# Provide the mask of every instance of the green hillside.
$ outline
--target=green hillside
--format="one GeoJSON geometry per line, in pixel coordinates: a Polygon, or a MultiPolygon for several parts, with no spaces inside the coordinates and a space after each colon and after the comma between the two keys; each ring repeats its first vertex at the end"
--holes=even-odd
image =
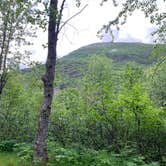
{"type": "MultiPolygon", "coordinates": [[[[56,78],[57,86],[70,85],[68,84],[73,85],[74,82],[78,80],[87,70],[89,61],[91,57],[95,55],[98,56],[106,56],[112,59],[113,64],[112,65],[114,71],[113,74],[116,77],[118,77],[120,73],[124,70],[125,64],[129,62],[134,62],[145,67],[146,67],[153,63],[154,61],[151,56],[151,53],[153,49],[153,45],[151,44],[135,43],[95,43],[80,48],[59,59],[58,58],[56,69],[56,78]],[[60,82],[58,81],[61,80],[60,82]]],[[[45,69],[43,65],[39,65],[34,68],[35,69],[29,69],[25,71],[31,71],[35,70],[35,72],[39,77],[43,74],[45,69]]]]}
{"type": "Polygon", "coordinates": [[[70,53],[62,58],[58,60],[57,66],[58,70],[63,75],[67,75],[71,77],[78,77],[80,76],[82,72],[86,71],[86,69],[88,62],[89,58],[94,55],[102,56],[104,55],[112,59],[113,60],[114,68],[119,70],[126,63],[132,61],[130,62],[135,62],[139,64],[147,66],[148,65],[153,63],[154,59],[151,58],[151,53],[153,49],[153,45],[152,44],[132,43],[97,43],[89,45],[80,48],[70,53]]]}
{"type": "Polygon", "coordinates": [[[75,58],[86,58],[94,54],[101,55],[106,55],[106,56],[111,58],[112,59],[116,62],[133,61],[134,61],[141,64],[149,64],[153,61],[149,59],[149,57],[153,48],[153,45],[149,44],[135,43],[96,43],[83,47],[79,48],[79,49],[72,52],[62,59],[75,58]]]}

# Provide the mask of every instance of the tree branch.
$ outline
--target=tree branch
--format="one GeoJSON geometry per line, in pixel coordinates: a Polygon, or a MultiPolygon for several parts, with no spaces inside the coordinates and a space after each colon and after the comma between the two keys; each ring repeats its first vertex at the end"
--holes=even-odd
{"type": "Polygon", "coordinates": [[[80,11],[75,14],[65,21],[64,22],[60,27],[59,30],[59,33],[65,25],[71,20],[78,15],[83,12],[88,5],[87,3],[80,11]]]}
{"type": "Polygon", "coordinates": [[[60,23],[62,18],[62,14],[66,0],[63,0],[60,8],[58,20],[57,25],[57,29],[56,30],[58,34],[60,31],[60,23]]]}

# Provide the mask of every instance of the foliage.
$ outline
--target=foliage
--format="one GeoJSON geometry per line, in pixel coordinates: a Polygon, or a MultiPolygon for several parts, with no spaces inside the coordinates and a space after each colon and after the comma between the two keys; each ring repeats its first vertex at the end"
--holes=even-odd
{"type": "Polygon", "coordinates": [[[28,89],[26,83],[25,78],[22,78],[19,72],[14,72],[16,73],[11,73],[6,86],[2,94],[0,102],[0,115],[1,119],[0,124],[1,131],[0,132],[0,139],[1,141],[14,139],[18,141],[31,141],[34,135],[34,127],[36,116],[35,110],[38,108],[39,102],[41,99],[41,93],[32,89],[28,89]]]}
{"type": "Polygon", "coordinates": [[[148,158],[160,158],[165,152],[165,147],[164,143],[161,147],[161,141],[162,143],[166,133],[164,132],[163,128],[165,128],[165,122],[166,121],[161,118],[165,114],[163,110],[159,109],[153,108],[152,104],[145,89],[143,88],[143,84],[139,81],[142,81],[139,79],[141,75],[140,70],[133,70],[132,68],[137,68],[133,67],[129,67],[126,72],[127,76],[124,81],[124,87],[123,87],[119,97],[120,101],[120,108],[122,112],[123,110],[123,115],[130,123],[129,125],[133,126],[133,128],[131,127],[126,129],[126,132],[131,129],[131,134],[130,136],[132,140],[132,141],[136,142],[139,150],[142,153],[148,158]],[[156,136],[156,132],[157,133],[161,136],[160,137],[156,136]]]}
{"type": "MultiPolygon", "coordinates": [[[[48,145],[49,149],[50,165],[112,165],[165,165],[166,143],[165,144],[166,131],[166,117],[165,110],[153,104],[150,93],[152,90],[158,94],[156,86],[153,87],[149,79],[145,79],[147,74],[151,75],[151,70],[146,70],[139,65],[134,63],[129,63],[119,74],[119,79],[114,79],[114,67],[112,61],[106,57],[97,55],[90,58],[90,62],[87,70],[74,86],[68,86],[56,92],[52,107],[52,112],[48,135],[48,145]]],[[[14,140],[16,144],[15,152],[18,153],[18,157],[21,162],[32,164],[32,147],[31,143],[34,137],[35,123],[37,113],[35,111],[39,105],[41,99],[41,81],[38,80],[42,71],[38,71],[34,67],[33,71],[28,70],[20,72],[16,71],[11,72],[8,82],[5,88],[0,102],[1,128],[0,135],[1,149],[9,149],[10,141],[14,140]]],[[[164,70],[157,70],[158,74],[153,79],[157,81],[161,74],[163,79],[164,77],[164,70]]],[[[63,83],[63,78],[59,77],[55,84],[59,84],[63,83]]],[[[160,101],[159,97],[154,95],[153,100],[160,101]]],[[[164,79],[161,81],[164,85],[164,79]]]]}
{"type": "MultiPolygon", "coordinates": [[[[70,57],[72,57],[69,69],[64,72],[65,79],[60,73],[58,80],[54,81],[54,68],[56,60],[56,49],[59,33],[63,27],[68,21],[61,24],[65,0],[59,6],[57,1],[50,1],[50,7],[48,1],[42,2],[41,0],[33,1],[6,1],[2,0],[0,7],[0,14],[1,18],[0,27],[1,44],[0,57],[0,129],[0,151],[12,152],[14,149],[24,166],[38,163],[32,163],[32,155],[37,158],[43,157],[43,161],[47,159],[46,143],[45,139],[49,120],[54,86],[69,85],[72,81],[68,79],[71,74],[74,79],[78,77],[81,79],[75,81],[73,86],[63,86],[62,90],[55,93],[55,99],[52,107],[53,111],[49,128],[49,138],[48,142],[49,148],[50,161],[49,165],[96,165],[100,166],[109,165],[158,165],[158,163],[165,166],[166,144],[165,139],[166,135],[165,104],[165,76],[165,66],[159,69],[153,81],[146,84],[143,79],[144,73],[142,69],[135,64],[130,64],[114,74],[118,73],[120,77],[114,77],[112,61],[106,57],[111,57],[113,61],[118,62],[118,66],[114,66],[116,69],[128,61],[134,61],[138,63],[147,65],[153,63],[148,59],[153,45],[145,45],[138,43],[132,44],[132,48],[128,48],[130,44],[118,43],[109,45],[105,43],[91,45],[73,52],[70,57]],[[43,104],[41,108],[38,126],[39,129],[36,133],[35,146],[36,153],[33,153],[31,143],[34,137],[37,114],[34,110],[37,110],[41,101],[41,81],[38,80],[40,74],[36,76],[31,71],[28,75],[16,70],[12,72],[11,68],[18,68],[18,64],[21,60],[20,54],[20,50],[13,46],[21,46],[21,42],[29,45],[30,43],[25,41],[25,35],[34,36],[34,33],[27,31],[27,27],[31,24],[35,27],[38,25],[45,30],[48,22],[47,16],[49,16],[49,27],[48,56],[46,64],[46,73],[42,78],[45,87],[43,104]],[[86,57],[83,62],[78,64],[78,60],[73,61],[76,55],[79,57],[79,61],[86,57]],[[150,85],[149,89],[150,95],[144,85],[150,85]],[[40,5],[45,9],[43,12],[39,9],[40,5]],[[83,70],[81,66],[86,66],[83,70]],[[95,56],[91,57],[95,52],[95,56]]],[[[141,9],[151,22],[159,25],[159,29],[152,35],[159,35],[158,40],[165,43],[165,13],[161,13],[157,5],[157,0],[151,1],[127,1],[122,2],[122,10],[117,17],[107,25],[104,25],[102,29],[108,32],[112,24],[118,28],[118,23],[125,24],[128,14],[132,14],[137,9],[141,9]]],[[[68,61],[70,58],[66,57],[62,59],[61,63],[68,61]]],[[[81,0],[76,0],[76,6],[80,6],[81,0]]],[[[114,5],[117,6],[116,0],[113,0],[114,5]]],[[[28,55],[31,53],[24,51],[28,55]]],[[[61,74],[64,69],[60,69],[61,74]]],[[[32,31],[33,26],[29,27],[32,31]]]]}
{"type": "Polygon", "coordinates": [[[31,163],[33,160],[33,149],[31,144],[23,143],[19,143],[15,145],[15,147],[14,152],[17,153],[18,159],[19,157],[19,162],[23,164],[24,163],[31,163]]]}
{"type": "Polygon", "coordinates": [[[75,150],[77,149],[68,148],[64,148],[60,147],[62,148],[56,148],[54,152],[55,158],[52,162],[52,164],[63,165],[69,165],[86,166],[90,165],[95,166],[102,166],[121,165],[141,165],[145,164],[141,157],[139,156],[132,156],[128,157],[126,153],[126,157],[123,156],[123,154],[108,153],[107,151],[97,151],[90,149],[79,149],[79,151],[75,150]]]}
{"type": "MultiPolygon", "coordinates": [[[[92,149],[86,148],[77,144],[73,144],[69,146],[63,146],[49,140],[48,145],[49,155],[50,159],[48,163],[49,166],[57,165],[61,166],[65,165],[66,166],[74,165],[72,166],[90,166],[88,165],[97,166],[108,166],[115,165],[119,166],[123,165],[130,166],[139,166],[137,165],[143,166],[141,165],[148,166],[156,166],[160,165],[157,162],[146,164],[143,157],[141,155],[137,154],[135,149],[133,149],[130,147],[126,147],[119,153],[111,152],[111,153],[105,150],[101,150],[97,151],[92,149]]],[[[16,151],[14,152],[18,152],[19,161],[23,164],[35,165],[38,163],[32,163],[32,148],[30,144],[17,144],[16,147],[16,151]]]]}
{"type": "Polygon", "coordinates": [[[151,97],[153,101],[155,104],[155,105],[165,108],[166,104],[166,92],[165,94],[166,90],[165,91],[166,83],[166,77],[165,73],[166,69],[166,63],[164,63],[159,66],[158,65],[153,67],[151,70],[152,70],[152,72],[149,77],[151,77],[150,80],[151,80],[150,83],[150,87],[151,85],[150,91],[151,97]]]}
{"type": "MultiPolygon", "coordinates": [[[[135,11],[139,10],[138,9],[143,12],[146,18],[149,18],[150,23],[154,24],[157,26],[157,30],[155,30],[152,34],[152,36],[155,36],[155,42],[164,43],[166,42],[166,37],[165,39],[166,34],[165,23],[165,14],[163,10],[162,10],[161,1],[159,0],[135,0],[129,1],[131,0],[126,0],[121,2],[117,0],[113,0],[113,3],[115,7],[119,6],[120,8],[120,10],[117,16],[114,20],[108,22],[108,24],[104,25],[98,33],[102,33],[104,30],[106,33],[110,32],[110,35],[111,33],[113,39],[111,40],[114,40],[113,29],[113,27],[117,28],[117,30],[119,30],[121,26],[127,22],[128,17],[132,15],[134,12],[135,11]]],[[[102,5],[106,2],[109,0],[103,0],[101,4],[102,5]]],[[[166,2],[164,1],[166,0],[162,1],[163,4],[166,2]]]]}
{"type": "Polygon", "coordinates": [[[56,95],[54,103],[52,118],[50,126],[50,137],[62,144],[67,145],[73,143],[77,143],[97,150],[102,149],[112,150],[119,153],[127,145],[134,146],[138,151],[138,153],[142,154],[148,161],[153,160],[158,160],[164,156],[166,147],[165,148],[164,139],[166,134],[164,129],[165,127],[165,122],[164,118],[165,116],[164,110],[153,107],[151,100],[145,87],[144,88],[143,69],[135,64],[128,64],[122,75],[120,85],[114,85],[114,81],[112,78],[111,63],[107,58],[103,58],[96,56],[91,59],[87,73],[83,79],[78,83],[79,87],[77,88],[68,88],[61,91],[56,95]]]}
{"type": "Polygon", "coordinates": [[[153,50],[153,45],[149,44],[135,43],[95,43],[90,45],[89,45],[79,48],[79,49],[72,52],[69,55],[62,58],[61,61],[66,60],[68,60],[69,61],[65,63],[69,63],[71,59],[72,61],[74,58],[75,62],[77,59],[81,61],[78,63],[81,63],[83,58],[84,59],[87,58],[93,55],[97,55],[100,56],[105,55],[110,58],[117,62],[121,63],[127,61],[134,61],[137,63],[144,64],[148,64],[152,62],[149,58],[150,55],[152,50],[153,50]]]}
{"type": "Polygon", "coordinates": [[[23,58],[25,61],[25,57],[27,59],[31,52],[27,51],[22,51],[24,50],[19,48],[25,44],[30,46],[31,42],[24,38],[27,37],[35,37],[35,34],[34,29],[31,25],[31,29],[30,32],[28,27],[27,29],[27,24],[28,24],[32,23],[29,18],[32,17],[35,5],[32,1],[26,0],[28,1],[21,1],[1,0],[0,7],[0,19],[1,17],[0,26],[0,35],[1,39],[0,46],[0,92],[1,95],[8,79],[8,73],[11,68],[15,68],[19,66],[20,62],[24,63],[23,62],[23,58]]]}
{"type": "Polygon", "coordinates": [[[0,151],[3,152],[12,152],[14,149],[15,144],[15,140],[4,140],[6,141],[2,141],[0,144],[0,151]]]}
{"type": "Polygon", "coordinates": [[[150,56],[152,51],[153,51],[153,46],[152,44],[132,43],[93,43],[95,44],[88,45],[80,48],[57,60],[57,68],[56,72],[62,77],[62,84],[61,82],[62,86],[63,84],[67,86],[74,87],[77,85],[77,80],[83,78],[85,74],[87,71],[88,66],[91,60],[89,59],[95,55],[101,57],[105,56],[111,59],[113,63],[112,64],[112,70],[113,70],[112,75],[119,83],[120,79],[120,75],[123,70],[124,70],[126,63],[131,62],[135,62],[146,68],[156,61],[154,57],[153,58],[150,56]]]}

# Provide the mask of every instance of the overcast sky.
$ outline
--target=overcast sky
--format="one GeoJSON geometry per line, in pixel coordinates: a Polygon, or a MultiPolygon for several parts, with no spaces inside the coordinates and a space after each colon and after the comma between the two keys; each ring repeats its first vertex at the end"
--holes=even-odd
{"type": "MultiPolygon", "coordinates": [[[[88,7],[78,16],[71,21],[63,30],[59,37],[58,50],[58,57],[61,57],[78,48],[92,43],[101,42],[109,42],[111,39],[109,34],[105,34],[101,41],[97,36],[97,32],[102,26],[102,25],[115,18],[119,12],[119,8],[114,8],[111,2],[104,3],[106,4],[101,7],[99,2],[101,0],[83,0],[82,8],[88,2],[88,7]]],[[[135,11],[133,15],[129,17],[127,23],[121,27],[120,31],[115,32],[115,42],[133,42],[152,43],[152,38],[150,34],[155,27],[149,23],[149,20],[145,18],[143,13],[139,11],[135,11]]],[[[31,49],[32,53],[32,60],[36,60],[44,62],[47,54],[47,50],[43,49],[41,45],[47,43],[47,33],[39,32],[38,37],[34,39],[34,44],[31,49]]],[[[76,8],[74,3],[66,4],[63,20],[64,21],[71,16],[76,13],[81,9],[76,8]]]]}

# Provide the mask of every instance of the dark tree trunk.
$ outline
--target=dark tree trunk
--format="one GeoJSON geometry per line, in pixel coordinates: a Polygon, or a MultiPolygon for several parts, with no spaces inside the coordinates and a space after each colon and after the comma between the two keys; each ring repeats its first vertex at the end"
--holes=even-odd
{"type": "Polygon", "coordinates": [[[54,87],[53,82],[54,84],[55,68],[57,54],[56,50],[57,50],[58,35],[61,30],[72,18],[76,16],[84,10],[87,5],[79,12],[74,15],[66,21],[61,25],[60,25],[64,8],[64,3],[65,5],[66,0],[62,0],[61,3],[59,10],[58,9],[58,0],[50,0],[49,18],[48,33],[48,52],[46,64],[46,72],[42,79],[44,87],[44,96],[43,101],[41,106],[38,120],[38,124],[35,137],[34,144],[34,160],[40,160],[43,162],[47,162],[48,158],[47,149],[46,139],[49,122],[49,118],[51,113],[51,106],[54,92],[54,87]]]}
{"type": "Polygon", "coordinates": [[[42,79],[44,86],[44,96],[43,101],[41,106],[39,115],[38,124],[36,132],[36,134],[34,142],[34,160],[40,160],[44,162],[46,162],[48,159],[47,149],[46,140],[47,132],[49,123],[49,119],[51,111],[51,105],[53,97],[53,86],[55,71],[56,58],[57,54],[56,52],[57,42],[58,33],[57,24],[57,14],[55,14],[57,10],[57,6],[58,0],[51,0],[50,3],[49,23],[48,28],[48,54],[46,64],[46,72],[42,79]]]}

